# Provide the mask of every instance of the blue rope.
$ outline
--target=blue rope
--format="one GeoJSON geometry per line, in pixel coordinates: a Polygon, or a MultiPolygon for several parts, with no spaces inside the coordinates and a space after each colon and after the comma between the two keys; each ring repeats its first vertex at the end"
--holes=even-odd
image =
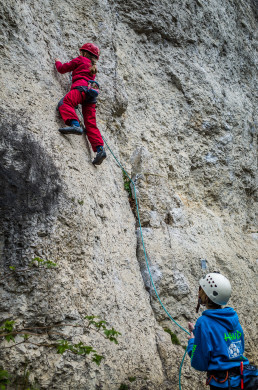
{"type": "MultiPolygon", "coordinates": [[[[145,259],[148,271],[152,285],[158,300],[163,309],[171,321],[175,323],[179,328],[185,332],[190,335],[190,333],[177,322],[175,320],[168,312],[162,302],[157,291],[154,283],[149,265],[143,237],[142,229],[139,212],[136,190],[135,184],[124,168],[114,154],[112,150],[109,146],[106,140],[102,134],[102,137],[107,147],[118,164],[124,173],[128,178],[132,184],[133,185],[135,200],[137,212],[137,216],[139,224],[140,231],[142,244],[144,252],[145,259]]],[[[186,354],[187,350],[186,349],[182,360],[180,365],[179,376],[179,390],[181,390],[181,372],[183,364],[186,354]]],[[[79,112],[82,118],[83,118],[81,111],[79,109],[79,112]]]]}
{"type": "Polygon", "coordinates": [[[140,230],[142,243],[147,267],[151,281],[153,288],[160,303],[162,307],[170,319],[172,321],[185,332],[190,335],[190,333],[178,323],[174,320],[174,319],[168,312],[162,302],[157,291],[154,283],[149,265],[149,264],[145,247],[142,230],[140,219],[138,204],[137,200],[136,189],[135,185],[133,181],[123,167],[116,157],[107,143],[104,137],[102,136],[103,139],[106,145],[113,156],[125,174],[133,185],[134,192],[138,219],[140,230]]]}
{"type": "Polygon", "coordinates": [[[181,390],[181,373],[185,357],[187,352],[187,348],[186,347],[185,352],[182,359],[180,366],[179,373],[179,389],[181,390]]]}
{"type": "MultiPolygon", "coordinates": [[[[111,149],[103,136],[102,137],[106,145],[113,156],[124,173],[129,179],[133,186],[135,198],[136,207],[137,211],[137,215],[140,229],[141,239],[143,247],[145,258],[146,263],[150,278],[153,287],[156,295],[160,304],[172,322],[174,322],[179,328],[185,332],[190,335],[190,332],[188,331],[184,328],[177,322],[174,319],[168,312],[162,302],[156,289],[152,276],[148,260],[144,242],[141,224],[137,199],[136,190],[135,184],[119,161],[116,157],[111,149]]],[[[181,373],[184,361],[186,355],[187,349],[186,349],[180,365],[179,374],[179,390],[181,390],[181,373]]]]}

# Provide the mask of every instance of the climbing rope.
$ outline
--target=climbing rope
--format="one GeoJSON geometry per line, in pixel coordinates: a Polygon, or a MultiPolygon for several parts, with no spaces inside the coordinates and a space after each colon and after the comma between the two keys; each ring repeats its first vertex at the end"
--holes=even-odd
{"type": "Polygon", "coordinates": [[[127,176],[133,186],[135,199],[137,214],[138,221],[140,230],[141,238],[142,243],[147,267],[151,282],[156,295],[162,307],[172,322],[173,322],[181,329],[185,332],[190,335],[189,331],[188,331],[179,324],[174,319],[168,312],[162,302],[157,291],[154,283],[149,265],[148,259],[146,251],[144,242],[143,235],[140,218],[138,204],[135,184],[121,164],[112,151],[104,137],[102,136],[103,139],[106,145],[113,156],[126,176],[127,176]]]}
{"type": "MultiPolygon", "coordinates": [[[[133,185],[135,200],[136,205],[137,215],[140,231],[142,244],[144,252],[145,259],[148,271],[153,288],[160,304],[172,322],[174,322],[179,328],[185,332],[190,335],[190,333],[177,322],[175,320],[168,312],[162,302],[157,291],[154,283],[149,265],[148,259],[145,247],[143,235],[140,218],[138,205],[136,191],[135,183],[134,182],[119,161],[109,146],[104,136],[102,136],[103,140],[104,140],[105,144],[116,161],[124,173],[128,178],[132,184],[133,185]]],[[[181,390],[181,373],[183,364],[186,354],[187,350],[186,349],[182,360],[180,365],[179,374],[179,390],[181,390]]]]}
{"type": "MultiPolygon", "coordinates": [[[[178,327],[189,335],[190,335],[190,332],[183,327],[170,315],[165,307],[162,302],[156,289],[152,276],[146,251],[144,241],[141,223],[140,218],[137,198],[136,191],[135,183],[134,182],[129,175],[115,155],[112,150],[109,146],[106,140],[102,134],[102,136],[105,144],[116,161],[124,173],[128,178],[132,184],[133,185],[135,200],[136,207],[137,213],[137,217],[139,225],[142,244],[144,252],[145,260],[152,285],[158,300],[161,306],[171,321],[177,325],[178,327]]],[[[187,350],[186,349],[182,360],[180,365],[179,374],[179,390],[181,390],[181,373],[183,364],[186,354],[187,350]]],[[[83,116],[79,108],[79,112],[83,120],[83,116]]]]}
{"type": "Polygon", "coordinates": [[[181,373],[185,357],[187,352],[187,348],[186,347],[185,352],[182,359],[180,366],[179,373],[179,389],[181,390],[181,373]]]}

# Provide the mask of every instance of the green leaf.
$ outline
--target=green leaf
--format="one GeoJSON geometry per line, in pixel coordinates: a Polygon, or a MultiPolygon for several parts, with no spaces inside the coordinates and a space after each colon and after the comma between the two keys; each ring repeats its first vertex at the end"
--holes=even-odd
{"type": "Polygon", "coordinates": [[[95,325],[96,328],[101,329],[99,328],[104,328],[105,330],[106,326],[105,328],[106,321],[102,320],[98,322],[94,322],[91,324],[95,325]]]}
{"type": "Polygon", "coordinates": [[[119,388],[119,390],[129,390],[129,386],[123,383],[122,383],[119,388]]]}
{"type": "Polygon", "coordinates": [[[14,327],[15,321],[11,320],[12,321],[7,320],[0,328],[0,332],[1,331],[8,333],[8,334],[4,336],[5,340],[9,341],[7,342],[13,341],[13,342],[15,341],[14,337],[12,333],[14,329],[14,327]]]}
{"type": "Polygon", "coordinates": [[[131,199],[132,197],[132,193],[130,183],[131,182],[129,178],[123,170],[123,178],[124,184],[124,188],[128,193],[128,195],[131,199]]]}
{"type": "Polygon", "coordinates": [[[48,266],[46,267],[48,268],[52,268],[57,267],[57,264],[51,261],[46,261],[44,265],[48,266]]]}
{"type": "Polygon", "coordinates": [[[5,321],[3,325],[0,328],[0,330],[4,330],[6,332],[12,332],[14,328],[15,321],[13,320],[9,321],[8,319],[7,321],[5,321]]]}
{"type": "Polygon", "coordinates": [[[5,340],[9,341],[8,342],[12,341],[15,342],[15,339],[12,333],[14,329],[14,327],[15,321],[11,320],[11,321],[8,320],[4,322],[4,324],[0,327],[0,331],[2,331],[4,333],[8,333],[8,334],[4,336],[5,340]]]}
{"type": "Polygon", "coordinates": [[[96,318],[98,318],[98,316],[85,316],[84,318],[90,321],[91,321],[96,318]]]}
{"type": "Polygon", "coordinates": [[[2,380],[6,380],[9,378],[9,374],[5,369],[4,371],[1,367],[0,369],[0,378],[1,382],[2,380]]]}
{"type": "Polygon", "coordinates": [[[130,382],[134,382],[136,379],[136,377],[128,377],[128,379],[130,382]]]}
{"type": "Polygon", "coordinates": [[[5,384],[6,385],[8,385],[9,381],[10,383],[9,379],[10,375],[7,371],[2,368],[4,367],[0,367],[0,390],[5,390],[6,388],[5,384]]]}
{"type": "Polygon", "coordinates": [[[15,339],[13,335],[6,335],[5,338],[8,342],[12,341],[15,342],[15,339]]]}
{"type": "Polygon", "coordinates": [[[104,357],[104,356],[96,354],[95,353],[92,359],[93,363],[94,362],[99,366],[101,362],[101,361],[104,357]]]}
{"type": "Polygon", "coordinates": [[[56,349],[58,354],[63,354],[65,351],[70,349],[71,345],[69,345],[69,343],[65,340],[58,340],[59,344],[57,346],[56,344],[56,349]]]}
{"type": "Polygon", "coordinates": [[[32,263],[39,262],[37,263],[42,263],[45,261],[43,259],[39,257],[35,257],[32,261],[32,263]]]}
{"type": "Polygon", "coordinates": [[[109,341],[116,343],[114,344],[118,344],[118,341],[116,337],[115,336],[121,335],[121,333],[117,331],[113,328],[111,329],[106,329],[105,328],[104,333],[107,339],[111,340],[109,341]]]}
{"type": "Polygon", "coordinates": [[[96,353],[96,352],[93,347],[85,345],[81,342],[80,342],[77,344],[69,344],[68,341],[64,340],[60,340],[58,345],[56,345],[56,347],[57,353],[62,354],[67,350],[69,350],[73,353],[79,355],[87,355],[91,353],[96,353]]]}
{"type": "Polygon", "coordinates": [[[57,264],[49,260],[45,260],[39,257],[35,257],[31,262],[29,265],[31,267],[37,263],[39,265],[41,264],[44,268],[46,265],[46,268],[53,268],[57,266],[57,264]]]}
{"type": "Polygon", "coordinates": [[[11,270],[15,270],[17,268],[14,266],[9,266],[10,271],[11,270]]]}
{"type": "Polygon", "coordinates": [[[81,355],[89,354],[95,352],[97,352],[92,348],[94,347],[84,345],[81,341],[80,343],[73,345],[71,351],[76,354],[81,355]]]}

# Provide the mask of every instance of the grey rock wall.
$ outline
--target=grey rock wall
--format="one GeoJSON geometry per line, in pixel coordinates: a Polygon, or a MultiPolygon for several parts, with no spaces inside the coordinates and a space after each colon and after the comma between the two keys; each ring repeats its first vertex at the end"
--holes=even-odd
{"type": "MultiPolygon", "coordinates": [[[[101,85],[97,116],[99,127],[107,142],[135,182],[147,258],[158,293],[171,316],[182,326],[197,319],[195,312],[199,277],[205,272],[219,270],[232,281],[233,295],[230,304],[237,310],[246,335],[246,356],[254,363],[256,359],[255,303],[257,284],[255,270],[257,259],[257,119],[255,112],[257,101],[255,56],[257,47],[255,2],[251,1],[190,0],[186,1],[91,1],[12,0],[1,2],[1,94],[0,173],[1,195],[0,251],[1,323],[10,318],[22,326],[45,326],[50,323],[82,324],[84,315],[98,315],[122,334],[118,345],[112,344],[95,333],[83,333],[82,328],[60,328],[60,335],[74,342],[82,341],[93,346],[106,357],[99,367],[88,359],[70,354],[57,355],[53,350],[28,344],[0,350],[1,364],[16,377],[22,377],[25,367],[31,372],[30,379],[41,389],[118,390],[123,382],[133,389],[177,389],[179,368],[188,336],[170,321],[158,302],[149,278],[133,201],[129,202],[124,186],[122,172],[108,150],[108,158],[97,169],[91,165],[93,154],[85,137],[61,136],[57,129],[62,123],[55,106],[69,88],[69,75],[59,75],[54,68],[54,57],[60,57],[63,63],[76,56],[78,47],[89,40],[101,47],[98,79],[101,85]],[[26,269],[35,255],[56,262],[59,268],[52,270],[26,269]],[[182,345],[173,345],[164,329],[168,327],[179,339],[182,345]],[[201,259],[206,259],[207,270],[201,268],[201,259]],[[18,272],[11,272],[8,266],[15,266],[18,272]],[[129,383],[127,377],[135,377],[136,381],[129,383]]],[[[193,371],[187,357],[182,372],[182,390],[204,389],[204,375],[193,371]]],[[[5,341],[1,347],[11,347],[5,341]]]]}

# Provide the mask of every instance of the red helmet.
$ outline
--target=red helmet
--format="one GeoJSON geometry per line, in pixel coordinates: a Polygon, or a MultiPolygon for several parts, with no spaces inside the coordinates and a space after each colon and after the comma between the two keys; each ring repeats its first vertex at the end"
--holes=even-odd
{"type": "Polygon", "coordinates": [[[93,55],[98,59],[99,59],[100,51],[100,49],[95,45],[91,43],[87,43],[83,45],[80,49],[80,50],[84,50],[87,51],[93,55]]]}

